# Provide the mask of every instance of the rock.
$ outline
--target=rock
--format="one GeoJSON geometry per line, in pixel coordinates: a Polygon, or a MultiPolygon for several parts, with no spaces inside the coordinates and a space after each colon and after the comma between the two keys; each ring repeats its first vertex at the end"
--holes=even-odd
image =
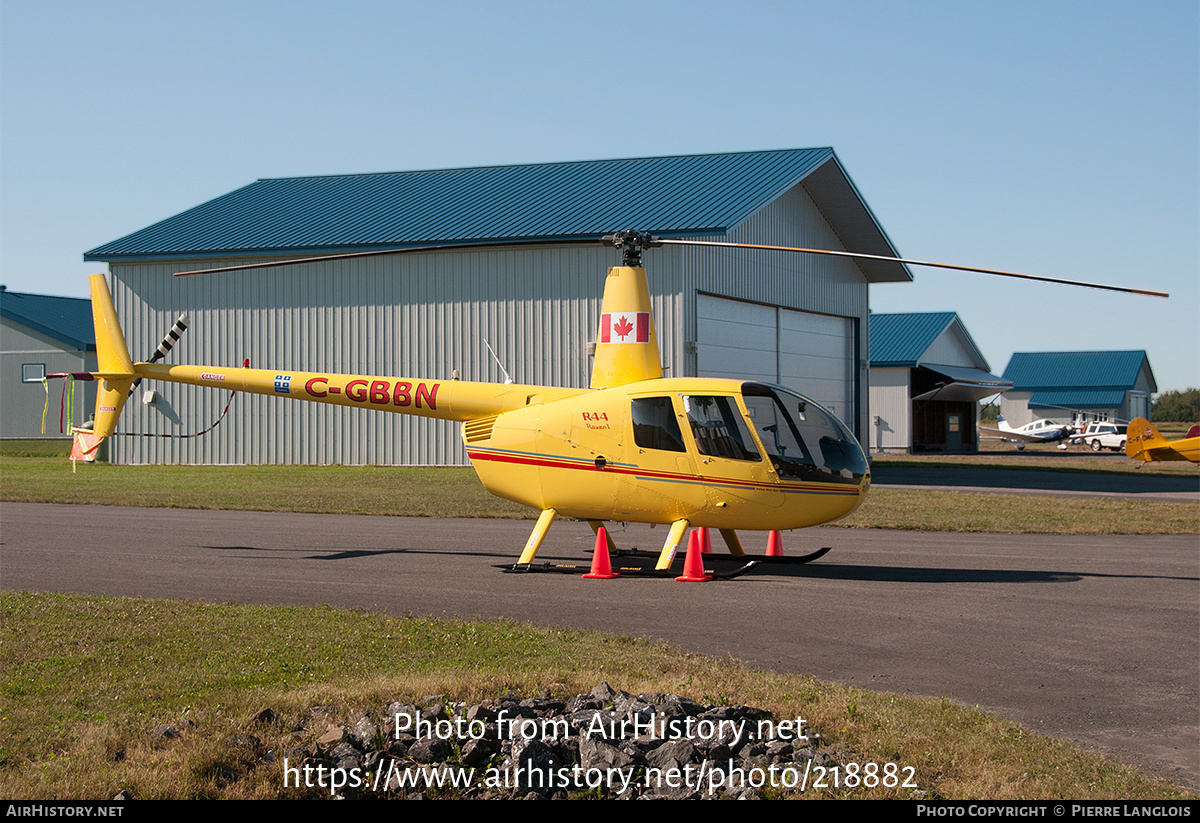
{"type": "MultiPolygon", "coordinates": [[[[806,726],[798,739],[795,724],[760,723],[772,716],[752,706],[705,706],[685,696],[655,693],[634,696],[602,682],[590,692],[564,700],[544,694],[533,697],[505,694],[471,705],[447,701],[443,695],[431,695],[414,702],[394,700],[378,713],[353,714],[353,724],[320,725],[265,745],[249,734],[227,739],[226,747],[255,754],[259,763],[278,768],[274,751],[280,750],[291,768],[326,777],[341,769],[336,796],[351,798],[384,796],[409,798],[548,799],[591,798],[620,799],[758,799],[761,789],[751,788],[746,778],[751,769],[803,771],[806,760],[825,766],[862,759],[853,753],[828,748],[819,734],[806,726]],[[355,772],[360,777],[356,784],[344,778],[355,772]]],[[[266,726],[278,720],[271,708],[254,716],[253,725],[266,726]]],[[[311,719],[334,718],[331,707],[317,706],[308,711],[311,719]]],[[[164,739],[180,734],[175,728],[163,725],[151,733],[164,739]]],[[[330,797],[330,785],[310,787],[330,797]]]]}

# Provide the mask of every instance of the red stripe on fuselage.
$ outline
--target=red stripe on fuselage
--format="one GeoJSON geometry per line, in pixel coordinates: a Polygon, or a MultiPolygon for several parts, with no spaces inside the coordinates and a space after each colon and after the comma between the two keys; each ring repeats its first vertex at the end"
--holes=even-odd
{"type": "Polygon", "coordinates": [[[858,486],[836,486],[809,484],[793,486],[749,481],[733,478],[705,477],[698,475],[646,470],[641,468],[607,464],[604,468],[597,468],[594,464],[563,459],[544,458],[506,452],[468,450],[468,458],[496,462],[511,463],[549,468],[607,472],[661,480],[718,484],[754,490],[798,490],[831,493],[859,494],[858,486]]]}

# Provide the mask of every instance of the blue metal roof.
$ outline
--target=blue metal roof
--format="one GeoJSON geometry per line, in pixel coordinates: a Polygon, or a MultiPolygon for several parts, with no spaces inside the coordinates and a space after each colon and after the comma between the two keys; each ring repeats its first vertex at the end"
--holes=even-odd
{"type": "Polygon", "coordinates": [[[1014,353],[1004,372],[1004,378],[1013,381],[1013,391],[1080,389],[1119,389],[1123,391],[1134,388],[1143,365],[1149,374],[1150,390],[1154,391],[1156,387],[1145,350],[1134,351],[1014,353]]]}
{"type": "Polygon", "coordinates": [[[869,320],[869,344],[871,366],[916,366],[926,351],[936,339],[957,317],[954,312],[932,313],[871,314],[869,320]]]}
{"type": "Polygon", "coordinates": [[[1042,409],[1084,410],[1089,409],[1120,409],[1125,399],[1125,389],[1102,389],[1096,390],[1084,389],[1082,390],[1033,391],[1027,407],[1042,409]]]}
{"type": "MultiPolygon", "coordinates": [[[[890,243],[828,148],[771,151],[369,174],[263,179],[85,253],[84,260],[119,261],[129,259],[352,251],[399,248],[445,242],[491,243],[511,241],[590,240],[619,229],[634,228],[666,236],[723,235],[811,174],[815,185],[835,193],[848,230],[870,234],[870,245],[891,250],[890,243]],[[823,168],[832,161],[839,183],[823,168]]],[[[900,264],[884,264],[895,267],[888,279],[911,279],[900,264]]]]}
{"type": "Polygon", "coordinates": [[[0,287],[0,316],[50,337],[81,351],[95,351],[95,335],[90,301],[86,299],[18,293],[0,287]]]}

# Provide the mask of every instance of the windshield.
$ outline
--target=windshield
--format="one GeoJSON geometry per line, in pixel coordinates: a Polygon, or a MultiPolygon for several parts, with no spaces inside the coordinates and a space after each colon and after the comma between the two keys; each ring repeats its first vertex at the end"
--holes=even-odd
{"type": "Polygon", "coordinates": [[[751,421],[776,471],[785,479],[832,482],[858,483],[867,471],[866,461],[861,449],[851,433],[838,419],[809,399],[782,388],[754,383],[744,383],[743,398],[751,421]]]}

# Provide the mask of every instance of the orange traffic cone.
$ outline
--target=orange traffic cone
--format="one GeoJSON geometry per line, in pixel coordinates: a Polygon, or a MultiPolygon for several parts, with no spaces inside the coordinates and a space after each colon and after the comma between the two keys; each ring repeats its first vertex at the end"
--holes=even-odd
{"type": "Polygon", "coordinates": [[[784,555],[780,533],[778,530],[771,530],[769,534],[766,556],[771,557],[781,557],[784,555]]]}
{"type": "Polygon", "coordinates": [[[709,528],[705,527],[699,529],[699,541],[701,553],[706,555],[712,553],[712,547],[709,528]]]}
{"type": "Polygon", "coordinates": [[[602,525],[597,531],[595,545],[590,572],[581,576],[586,579],[613,579],[621,575],[612,571],[606,530],[602,525]]]}
{"type": "Polygon", "coordinates": [[[700,541],[695,529],[690,536],[684,566],[684,574],[674,579],[679,582],[704,582],[712,578],[705,574],[702,556],[699,545],[700,541]]]}

